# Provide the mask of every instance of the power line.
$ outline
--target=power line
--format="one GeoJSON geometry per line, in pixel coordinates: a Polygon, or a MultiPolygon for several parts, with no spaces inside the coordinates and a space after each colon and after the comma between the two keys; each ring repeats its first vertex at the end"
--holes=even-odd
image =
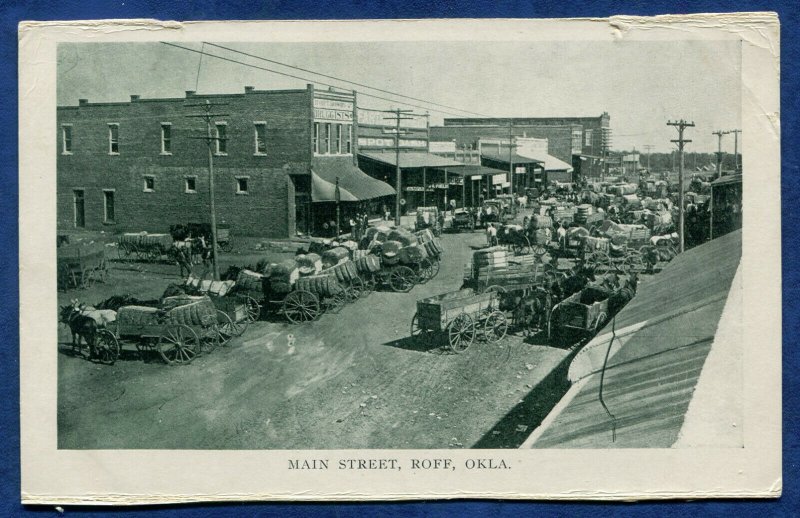
{"type": "Polygon", "coordinates": [[[441,107],[483,117],[491,117],[487,115],[442,104],[386,90],[376,87],[350,80],[322,73],[270,59],[209,42],[203,42],[205,44],[239,54],[263,61],[283,66],[292,69],[314,74],[323,77],[388,94],[441,107]]]}
{"type": "MultiPolygon", "coordinates": [[[[319,84],[335,88],[340,88],[339,86],[309,78],[295,75],[248,63],[198,50],[168,42],[161,41],[161,43],[169,46],[210,57],[264,71],[300,80],[319,84]]],[[[362,95],[373,98],[399,104],[450,115],[457,117],[463,117],[463,115],[442,110],[422,106],[404,101],[383,97],[368,93],[362,92],[358,92],[362,95]]]]}
{"type": "Polygon", "coordinates": [[[679,224],[680,246],[680,253],[683,253],[685,248],[685,219],[684,186],[684,145],[693,141],[684,138],[684,132],[687,127],[695,127],[694,122],[687,122],[682,119],[679,121],[668,121],[666,125],[677,127],[679,138],[670,142],[676,143],[680,154],[679,171],[679,224]]]}

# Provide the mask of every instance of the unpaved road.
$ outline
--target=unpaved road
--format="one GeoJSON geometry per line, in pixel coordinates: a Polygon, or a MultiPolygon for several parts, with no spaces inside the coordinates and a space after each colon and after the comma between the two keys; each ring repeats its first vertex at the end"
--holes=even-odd
{"type": "MultiPolygon", "coordinates": [[[[476,343],[460,356],[424,347],[408,338],[416,299],[458,289],[472,247],[484,243],[482,233],[446,235],[441,238],[445,249],[441,271],[436,279],[405,294],[378,292],[345,307],[338,315],[326,314],[318,321],[298,327],[280,322],[257,322],[227,348],[220,349],[183,367],[168,367],[155,358],[147,362],[139,360],[131,343],[124,348],[127,354],[112,367],[94,364],[69,353],[67,328],[59,325],[58,408],[58,446],[69,449],[301,449],[514,447],[521,443],[566,390],[559,372],[553,370],[569,356],[566,350],[523,342],[520,337],[508,336],[499,344],[476,343]]],[[[141,298],[157,298],[168,283],[177,281],[175,266],[116,264],[109,284],[59,295],[61,305],[74,296],[95,303],[113,294],[128,293],[141,298]]],[[[249,256],[227,257],[228,262],[251,262],[249,256]]]]}

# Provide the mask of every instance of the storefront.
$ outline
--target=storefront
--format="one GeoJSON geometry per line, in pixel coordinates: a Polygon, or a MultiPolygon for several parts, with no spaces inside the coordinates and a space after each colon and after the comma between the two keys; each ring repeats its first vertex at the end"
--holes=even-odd
{"type": "Polygon", "coordinates": [[[513,194],[523,194],[530,188],[541,188],[544,183],[544,179],[542,166],[545,161],[523,156],[515,153],[499,153],[481,150],[481,164],[486,167],[506,171],[514,171],[513,186],[511,181],[495,183],[493,189],[494,193],[506,192],[509,188],[513,189],[513,194]]]}

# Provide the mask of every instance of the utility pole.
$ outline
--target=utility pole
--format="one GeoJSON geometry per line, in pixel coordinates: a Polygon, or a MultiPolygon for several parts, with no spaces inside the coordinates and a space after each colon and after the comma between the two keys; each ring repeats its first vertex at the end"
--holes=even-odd
{"type": "Polygon", "coordinates": [[[738,134],[742,132],[740,129],[729,130],[729,133],[733,133],[735,138],[734,157],[735,163],[734,172],[737,173],[739,172],[738,146],[738,134]]]}
{"type": "Polygon", "coordinates": [[[647,153],[647,165],[648,175],[651,171],[650,170],[650,158],[651,150],[652,150],[654,146],[649,144],[645,144],[643,147],[647,153]]]}
{"type": "Polygon", "coordinates": [[[398,109],[387,111],[395,115],[384,119],[395,119],[395,139],[396,177],[395,226],[399,227],[401,223],[401,217],[400,212],[401,206],[402,186],[400,160],[400,134],[401,136],[400,123],[401,120],[410,120],[414,117],[405,117],[403,116],[413,112],[413,110],[404,110],[398,109]]]}
{"type": "Polygon", "coordinates": [[[512,197],[511,205],[512,209],[512,214],[516,213],[514,204],[513,200],[514,192],[513,188],[514,186],[514,176],[513,151],[514,147],[513,138],[513,120],[509,120],[509,193],[512,197]]]}
{"type": "Polygon", "coordinates": [[[212,120],[216,117],[224,117],[229,114],[217,113],[212,113],[212,108],[225,105],[228,103],[211,103],[207,98],[205,103],[191,104],[183,105],[186,107],[198,107],[203,109],[204,113],[193,114],[187,115],[187,117],[200,118],[206,122],[206,137],[190,137],[196,139],[202,139],[206,141],[208,152],[209,194],[210,204],[210,216],[212,245],[212,257],[213,279],[219,281],[219,272],[217,252],[217,232],[215,206],[214,175],[213,166],[214,147],[217,142],[223,141],[227,141],[227,138],[221,138],[212,132],[212,120]]]}
{"type": "Polygon", "coordinates": [[[711,133],[718,137],[718,146],[716,168],[716,176],[717,178],[721,177],[722,171],[722,160],[723,156],[721,142],[722,144],[722,136],[731,133],[730,131],[717,130],[711,133]]]}
{"type": "Polygon", "coordinates": [[[683,253],[685,249],[685,230],[684,226],[685,222],[684,183],[684,145],[693,141],[684,139],[684,130],[688,127],[693,127],[696,125],[692,122],[687,122],[682,119],[679,121],[668,121],[666,125],[676,127],[678,131],[678,139],[670,141],[677,144],[680,155],[679,168],[679,221],[680,253],[683,253]]]}

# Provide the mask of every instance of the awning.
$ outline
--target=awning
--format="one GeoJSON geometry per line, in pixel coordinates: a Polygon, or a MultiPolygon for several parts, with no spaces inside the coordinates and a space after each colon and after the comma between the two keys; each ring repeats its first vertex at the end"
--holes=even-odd
{"type": "MultiPolygon", "coordinates": [[[[401,168],[424,168],[429,167],[433,168],[458,167],[462,167],[465,165],[451,159],[424,152],[408,152],[401,151],[399,155],[401,168]]],[[[396,153],[392,151],[372,151],[368,152],[359,153],[359,158],[364,158],[395,167],[397,166],[396,153]]]]}
{"type": "Polygon", "coordinates": [[[712,187],[716,187],[722,185],[734,183],[742,183],[742,174],[733,174],[731,175],[726,175],[719,178],[711,182],[712,187]]]}
{"type": "Polygon", "coordinates": [[[539,160],[543,163],[543,167],[546,172],[551,171],[559,171],[572,172],[573,170],[571,165],[547,153],[536,154],[530,151],[526,151],[524,156],[529,156],[534,159],[539,160]]]}
{"type": "Polygon", "coordinates": [[[397,193],[391,186],[384,182],[371,177],[356,167],[350,159],[322,158],[317,158],[312,161],[311,171],[311,193],[313,202],[327,202],[336,201],[336,186],[337,176],[339,181],[340,201],[359,201],[372,199],[385,196],[393,196],[397,193]]]}
{"type": "MultiPolygon", "coordinates": [[[[509,153],[485,152],[485,151],[481,153],[481,157],[496,162],[509,163],[509,153]]],[[[511,163],[523,165],[526,164],[541,164],[545,161],[516,154],[511,154],[511,163]]]]}
{"type": "Polygon", "coordinates": [[[509,171],[499,169],[475,165],[464,165],[463,167],[449,171],[448,169],[448,173],[456,174],[462,176],[492,176],[505,174],[509,171]]]}

